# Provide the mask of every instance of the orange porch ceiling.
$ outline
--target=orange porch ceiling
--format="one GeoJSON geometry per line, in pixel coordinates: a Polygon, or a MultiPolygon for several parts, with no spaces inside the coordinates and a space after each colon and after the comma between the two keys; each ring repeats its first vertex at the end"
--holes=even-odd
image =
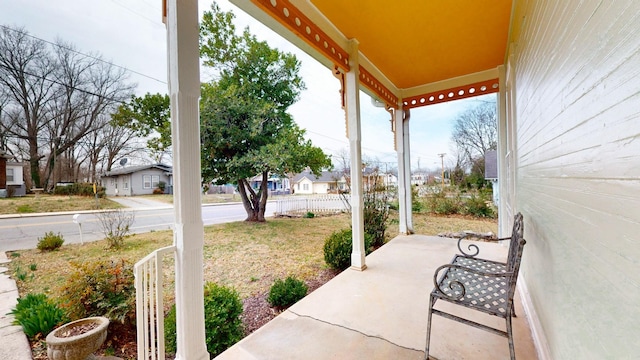
{"type": "Polygon", "coordinates": [[[359,49],[398,89],[405,89],[495,68],[504,63],[509,28],[512,0],[404,0],[396,2],[380,0],[347,1],[341,0],[310,0],[312,4],[347,38],[356,38],[359,42],[359,49]]]}

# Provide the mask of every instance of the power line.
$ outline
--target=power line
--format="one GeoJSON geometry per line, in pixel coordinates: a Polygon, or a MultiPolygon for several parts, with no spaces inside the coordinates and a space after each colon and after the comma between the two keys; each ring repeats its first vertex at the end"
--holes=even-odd
{"type": "MultiPolygon", "coordinates": [[[[110,0],[115,4],[118,5],[128,11],[156,25],[160,24],[159,20],[154,20],[148,17],[143,15],[136,11],[130,8],[125,6],[125,5],[114,0],[110,0]]],[[[150,6],[149,4],[145,4],[145,5],[150,6]]]]}
{"type": "MultiPolygon", "coordinates": [[[[118,103],[122,104],[126,104],[126,102],[118,99],[112,98],[86,90],[65,84],[61,82],[56,80],[52,80],[40,75],[34,74],[24,70],[21,70],[21,72],[27,75],[35,77],[64,87],[72,89],[94,96],[98,97],[118,103]]],[[[16,71],[19,69],[9,67],[0,63],[0,66],[7,69],[11,71],[16,71]]]]}
{"type": "Polygon", "coordinates": [[[8,26],[0,24],[2,28],[16,32],[25,36],[27,36],[61,48],[84,56],[110,65],[130,72],[144,77],[158,82],[166,85],[167,82],[154,77],[131,69],[97,57],[90,55],[62,45],[44,39],[16,29],[14,29],[8,26]]]}

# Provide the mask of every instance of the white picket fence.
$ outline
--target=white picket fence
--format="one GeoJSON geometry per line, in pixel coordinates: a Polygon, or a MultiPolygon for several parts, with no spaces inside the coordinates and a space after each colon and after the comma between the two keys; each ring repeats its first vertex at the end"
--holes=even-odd
{"type": "Polygon", "coordinates": [[[346,212],[350,211],[350,207],[349,203],[350,195],[343,196],[336,194],[334,195],[321,195],[304,197],[300,196],[293,196],[283,199],[277,200],[276,216],[281,215],[296,215],[305,214],[309,212],[316,214],[325,213],[329,213],[346,212]]]}
{"type": "Polygon", "coordinates": [[[134,266],[136,297],[137,348],[138,360],[165,360],[164,327],[163,282],[163,258],[165,254],[175,254],[175,246],[169,246],[154,251],[138,262],[134,266]]]}

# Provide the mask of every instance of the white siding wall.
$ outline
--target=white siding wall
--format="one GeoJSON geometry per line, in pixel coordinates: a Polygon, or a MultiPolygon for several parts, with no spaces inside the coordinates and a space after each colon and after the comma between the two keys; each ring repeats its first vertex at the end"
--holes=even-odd
{"type": "MultiPolygon", "coordinates": [[[[7,185],[22,185],[24,184],[23,175],[23,168],[21,164],[18,165],[7,163],[7,170],[12,169],[13,173],[13,181],[9,181],[9,178],[7,178],[7,185]]],[[[8,170],[7,173],[9,172],[8,170]]]]}
{"type": "Polygon", "coordinates": [[[313,182],[307,178],[303,178],[296,184],[295,193],[298,194],[312,194],[313,192],[313,182]]]}
{"type": "Polygon", "coordinates": [[[327,184],[329,183],[314,183],[313,186],[313,193],[316,194],[327,194],[329,185],[327,184]]]}
{"type": "Polygon", "coordinates": [[[517,147],[517,209],[525,214],[525,237],[528,242],[524,252],[523,275],[554,359],[631,359],[640,356],[640,217],[640,0],[599,1],[593,0],[539,0],[535,1],[518,1],[512,36],[515,64],[517,147]]]}

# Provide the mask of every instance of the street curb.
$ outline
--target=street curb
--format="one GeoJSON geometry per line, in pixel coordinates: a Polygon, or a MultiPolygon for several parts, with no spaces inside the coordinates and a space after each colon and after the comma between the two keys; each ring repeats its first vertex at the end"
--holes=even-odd
{"type": "MultiPolygon", "coordinates": [[[[96,210],[83,210],[73,211],[57,212],[35,213],[11,214],[6,214],[0,215],[0,219],[25,218],[33,217],[52,216],[72,215],[79,214],[89,214],[107,212],[116,210],[118,209],[100,209],[96,210]]],[[[165,206],[146,207],[132,208],[118,208],[124,211],[149,210],[155,210],[172,209],[174,204],[169,204],[165,206]]],[[[203,207],[217,206],[234,205],[242,204],[242,202],[228,202],[224,203],[216,203],[202,204],[203,207]]],[[[266,202],[272,202],[278,200],[269,200],[266,202]]]]}
{"type": "MultiPolygon", "coordinates": [[[[55,212],[35,213],[13,214],[8,214],[0,215],[0,219],[23,218],[35,217],[50,216],[59,216],[68,215],[83,214],[102,213],[117,210],[119,209],[99,209],[97,210],[81,210],[75,211],[55,212]]],[[[156,210],[169,209],[174,207],[172,206],[159,206],[157,207],[152,207],[130,208],[118,208],[124,211],[149,210],[156,210]]]]}

